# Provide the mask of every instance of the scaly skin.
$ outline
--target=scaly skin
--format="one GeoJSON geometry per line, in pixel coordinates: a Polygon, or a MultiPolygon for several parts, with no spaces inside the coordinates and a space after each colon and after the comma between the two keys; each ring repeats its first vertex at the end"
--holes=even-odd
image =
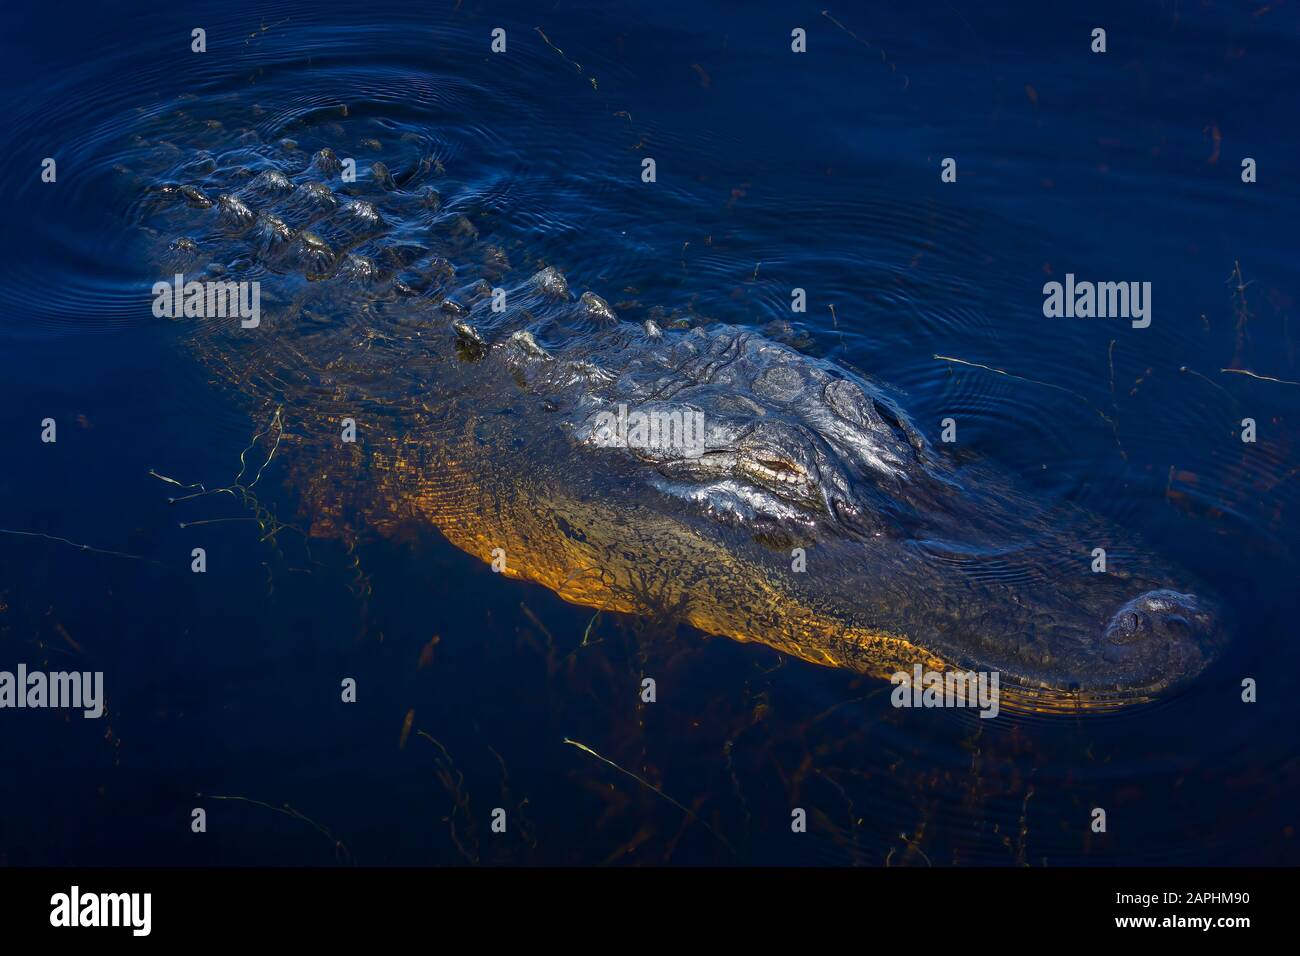
{"type": "Polygon", "coordinates": [[[556,269],[515,273],[504,251],[475,243],[472,223],[440,210],[425,165],[399,177],[380,167],[359,183],[336,189],[337,159],[324,150],[309,161],[264,163],[258,173],[222,158],[198,180],[163,182],[151,191],[147,222],[160,238],[198,235],[154,251],[161,277],[220,262],[222,279],[259,278],[270,301],[259,329],[239,329],[237,320],[201,320],[193,347],[219,379],[253,401],[283,404],[296,436],[298,471],[317,534],[366,523],[381,531],[428,522],[461,549],[487,560],[503,548],[507,574],[541,583],[572,603],[627,612],[674,612],[707,633],[766,644],[805,660],[885,676],[913,666],[999,671],[1004,706],[1043,710],[1113,707],[1149,699],[1200,674],[1227,640],[1220,611],[1102,520],[1068,507],[1044,508],[997,475],[953,464],[933,450],[886,387],[735,325],[704,325],[686,330],[625,322],[594,292],[575,298],[556,269]],[[622,404],[637,410],[695,410],[704,414],[703,446],[604,447],[601,416],[622,404]],[[358,445],[338,444],[338,419],[358,422],[358,445]],[[1090,551],[1107,547],[1111,572],[1090,574],[1090,551]],[[491,309],[493,284],[509,289],[503,313],[491,309]],[[794,547],[806,551],[807,571],[792,570],[794,547]]]}

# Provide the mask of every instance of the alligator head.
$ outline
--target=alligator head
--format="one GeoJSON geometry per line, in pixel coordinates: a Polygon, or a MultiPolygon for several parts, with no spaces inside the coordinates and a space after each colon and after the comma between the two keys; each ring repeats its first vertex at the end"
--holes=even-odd
{"type": "MultiPolygon", "coordinates": [[[[171,170],[147,212],[159,237],[183,235],[158,256],[164,276],[183,264],[217,263],[226,277],[258,276],[286,301],[250,333],[231,326],[195,336],[195,353],[246,398],[286,404],[298,425],[306,495],[322,513],[347,506],[383,529],[414,517],[438,526],[454,544],[487,560],[501,548],[507,573],[540,582],[572,602],[627,611],[672,609],[705,632],[764,643],[811,661],[886,675],[913,666],[997,671],[1004,697],[1038,709],[1118,706],[1186,684],[1215,658],[1227,638],[1223,614],[1178,572],[1135,546],[1122,531],[1076,508],[1036,500],[990,469],[956,465],[930,447],[892,392],[865,376],[799,352],[738,325],[703,325],[686,330],[624,321],[594,292],[575,299],[557,269],[516,280],[501,311],[492,287],[512,274],[503,251],[474,244],[475,228],[422,180],[430,162],[398,178],[383,168],[337,195],[330,185],[339,163],[329,150],[248,164],[246,149],[203,163],[201,181],[178,184],[175,152],[158,153],[171,170]],[[365,461],[337,454],[331,424],[344,413],[363,423],[365,461]],[[1092,573],[1090,551],[1100,545],[1111,554],[1107,572],[1092,573]],[[353,493],[320,490],[324,475],[353,493]]],[[[354,515],[336,515],[316,528],[352,523],[354,515]]]]}
{"type": "MultiPolygon", "coordinates": [[[[889,638],[903,658],[917,651],[949,668],[997,671],[1004,692],[1031,708],[1107,707],[1151,697],[1192,680],[1218,655],[1228,635],[1223,613],[1211,600],[1188,591],[1181,574],[1136,549],[1117,528],[1068,506],[1049,507],[1015,491],[1010,481],[986,470],[957,467],[935,453],[885,386],[736,326],[716,325],[639,335],[632,327],[603,340],[521,353],[505,347],[520,378],[559,409],[575,443],[601,467],[642,486],[660,522],[687,522],[695,534],[715,535],[738,561],[748,561],[783,596],[768,601],[815,608],[814,616],[841,634],[823,637],[807,657],[873,669],[852,647],[856,636],[877,652],[889,638]],[[662,427],[612,443],[607,433],[614,407],[625,418],[639,412],[662,427]],[[1093,573],[1091,551],[1099,545],[1113,554],[1106,573],[1093,573]],[[791,572],[791,552],[804,547],[807,571],[791,572]],[[675,425],[694,415],[700,423],[695,437],[675,425]]],[[[755,637],[773,644],[777,626],[755,637]]]]}

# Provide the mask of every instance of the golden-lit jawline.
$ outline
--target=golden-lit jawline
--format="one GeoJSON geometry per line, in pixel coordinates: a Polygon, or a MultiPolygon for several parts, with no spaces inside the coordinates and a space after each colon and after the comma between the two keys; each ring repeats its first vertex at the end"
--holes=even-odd
{"type": "MultiPolygon", "coordinates": [[[[444,433],[439,437],[447,443],[434,466],[413,452],[413,435],[372,441],[369,472],[376,510],[388,514],[374,526],[395,533],[408,522],[435,525],[454,546],[515,578],[540,584],[571,604],[630,614],[650,614],[676,608],[681,619],[706,634],[761,644],[813,664],[855,671],[884,681],[919,664],[928,672],[966,671],[900,635],[844,625],[813,608],[769,569],[744,561],[717,542],[625,503],[607,503],[568,495],[564,486],[526,477],[444,433]],[[683,581],[684,569],[701,569],[690,581],[683,581]],[[561,533],[560,528],[579,529],[579,534],[561,533]]],[[[999,710],[1024,714],[1073,714],[1111,711],[1153,699],[1145,695],[1106,696],[1023,686],[1000,680],[999,710]]],[[[312,535],[333,535],[349,523],[342,497],[319,470],[309,476],[322,494],[311,494],[312,535]]]]}

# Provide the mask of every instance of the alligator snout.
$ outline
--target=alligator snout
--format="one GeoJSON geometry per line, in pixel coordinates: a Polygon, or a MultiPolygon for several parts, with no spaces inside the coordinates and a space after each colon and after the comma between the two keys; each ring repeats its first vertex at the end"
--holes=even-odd
{"type": "Polygon", "coordinates": [[[304,169],[298,155],[245,181],[245,149],[217,160],[200,183],[159,188],[184,204],[159,203],[150,232],[194,231],[201,240],[178,239],[169,254],[290,283],[325,318],[343,306],[339,322],[286,323],[284,336],[221,340],[238,354],[219,351],[206,337],[195,350],[242,393],[252,380],[240,370],[254,363],[279,400],[319,401],[322,395],[298,376],[304,357],[327,361],[331,382],[368,395],[380,372],[388,385],[369,401],[384,403],[386,454],[387,489],[405,514],[409,498],[461,548],[482,555],[485,541],[513,540],[529,550],[511,567],[578,603],[629,610],[659,600],[707,632],[760,641],[803,659],[881,672],[920,660],[999,674],[1000,688],[1046,708],[1143,700],[1201,674],[1229,639],[1220,611],[1200,596],[1162,587],[1187,578],[1114,535],[1103,520],[1059,501],[1041,501],[995,470],[931,446],[890,389],[858,373],[776,342],[747,326],[701,321],[685,328],[626,322],[592,291],[574,302],[565,276],[550,266],[510,290],[510,308],[497,312],[495,286],[513,271],[497,247],[473,252],[474,226],[463,216],[429,216],[442,206],[439,193],[376,164],[372,176],[335,193],[339,157],[323,148],[304,169]],[[1083,558],[1094,541],[1116,539],[1111,552],[1127,555],[1124,575],[1091,575],[1083,558]],[[281,395],[279,371],[289,369],[299,391],[281,395]],[[427,425],[428,440],[407,437],[413,424],[427,425]],[[455,262],[428,247],[431,233],[455,262]],[[432,322],[438,335],[407,334],[432,322]]]}
{"type": "Polygon", "coordinates": [[[1124,604],[1112,617],[1104,632],[1101,651],[1107,662],[1116,667],[1125,681],[1135,684],[1172,684],[1199,673],[1215,657],[1225,641],[1225,629],[1221,610],[1198,596],[1169,589],[1147,591],[1124,604]]]}

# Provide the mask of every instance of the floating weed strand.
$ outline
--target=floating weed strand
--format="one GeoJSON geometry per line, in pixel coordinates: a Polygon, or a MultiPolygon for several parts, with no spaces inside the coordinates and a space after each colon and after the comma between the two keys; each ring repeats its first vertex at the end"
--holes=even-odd
{"type": "Polygon", "coordinates": [[[16,536],[39,538],[65,544],[85,552],[128,558],[134,560],[142,561],[162,567],[168,567],[161,562],[139,555],[107,549],[103,549],[86,544],[73,541],[63,537],[40,532],[0,528],[0,534],[6,534],[16,536]]]}
{"type": "Polygon", "coordinates": [[[541,632],[547,638],[548,644],[553,647],[554,643],[554,637],[539,618],[525,603],[521,601],[520,608],[525,615],[541,632]]]}
{"type": "Polygon", "coordinates": [[[1293,385],[1300,385],[1298,381],[1287,380],[1258,374],[1250,370],[1244,369],[1220,368],[1221,373],[1244,375],[1258,380],[1293,385]]]}
{"type": "Polygon", "coordinates": [[[172,484],[185,490],[196,488],[206,492],[206,488],[200,483],[195,483],[187,485],[175,479],[159,473],[153,469],[149,469],[148,474],[165,482],[172,484]]]}
{"type": "Polygon", "coordinates": [[[1022,376],[989,366],[935,353],[934,359],[982,369],[1002,375],[1061,391],[1074,397],[1085,403],[1091,408],[1104,420],[1108,422],[1112,421],[1107,415],[1095,406],[1079,393],[1059,385],[1022,376]]]}
{"type": "MultiPolygon", "coordinates": [[[[253,480],[247,487],[251,488],[256,485],[274,457],[278,449],[284,433],[284,429],[281,417],[282,407],[277,406],[271,425],[268,425],[267,432],[274,425],[279,425],[275,440],[270,451],[253,480]]],[[[261,435],[254,437],[254,441],[261,435]]]]}
{"type": "MultiPolygon", "coordinates": [[[[860,825],[861,821],[856,812],[856,808],[851,796],[846,788],[831,773],[817,766],[813,771],[816,776],[826,782],[832,789],[836,791],[844,803],[847,810],[849,822],[848,832],[851,833],[860,825]]],[[[855,852],[851,839],[846,841],[851,853],[855,852]]]]}
{"type": "Polygon", "coordinates": [[[643,786],[654,792],[697,822],[723,844],[735,856],[737,852],[726,839],[699,817],[696,813],[667,794],[662,790],[643,778],[625,769],[582,743],[569,738],[565,737],[563,743],[573,746],[585,752],[611,767],[636,781],[643,786]]]}
{"type": "Polygon", "coordinates": [[[1112,404],[1114,407],[1115,401],[1115,381],[1114,358],[1114,349],[1117,341],[1113,339],[1109,342],[1108,351],[1109,375],[1110,389],[1112,397],[1112,404]]]}
{"type": "Polygon", "coordinates": [[[243,45],[248,46],[252,41],[267,33],[274,28],[289,22],[290,18],[287,17],[279,21],[269,25],[263,20],[261,24],[260,29],[249,34],[245,40],[243,45]]]}
{"type": "Polygon", "coordinates": [[[524,808],[530,801],[526,795],[518,802],[514,801],[509,786],[509,775],[505,760],[495,748],[488,744],[487,748],[497,760],[500,769],[502,797],[504,803],[512,803],[515,807],[516,818],[524,841],[533,849],[537,849],[537,842],[535,830],[531,823],[524,814],[524,808]]]}
{"type": "Polygon", "coordinates": [[[1032,782],[1027,788],[1022,805],[1017,838],[1016,859],[1016,864],[1020,866],[1028,866],[1027,857],[1027,843],[1029,832],[1028,821],[1028,805],[1035,792],[1032,782]]]}
{"type": "Polygon", "coordinates": [[[240,468],[230,486],[208,489],[201,483],[185,484],[150,468],[148,474],[160,480],[184,489],[202,489],[189,495],[167,499],[169,504],[175,504],[211,495],[228,494],[237,499],[247,508],[254,512],[253,516],[205,519],[178,523],[181,529],[208,524],[248,521],[257,522],[261,535],[259,540],[264,542],[273,539],[285,528],[296,531],[305,539],[306,535],[299,529],[280,521],[269,509],[263,507],[251,489],[256,485],[275,456],[284,435],[283,406],[277,406],[266,427],[254,434],[239,456],[240,468]],[[271,448],[248,486],[240,482],[249,469],[247,456],[263,437],[271,433],[274,428],[276,434],[271,448]]]}
{"type": "Polygon", "coordinates": [[[731,780],[733,792],[741,806],[744,813],[745,832],[749,832],[752,820],[752,813],[748,802],[745,797],[739,776],[736,769],[734,758],[735,741],[748,727],[739,729],[734,735],[724,742],[722,750],[725,765],[731,780]]]}
{"type": "Polygon", "coordinates": [[[1233,361],[1234,365],[1239,364],[1243,357],[1247,342],[1248,332],[1247,327],[1251,316],[1245,294],[1248,287],[1253,284],[1253,279],[1249,282],[1245,281],[1241,271],[1239,260],[1234,260],[1234,267],[1233,272],[1227,282],[1234,285],[1233,302],[1235,325],[1235,345],[1233,361]]]}
{"type": "Polygon", "coordinates": [[[948,356],[935,354],[934,359],[981,369],[1012,378],[1061,391],[1074,397],[1089,407],[1103,420],[1110,426],[1118,449],[1123,459],[1127,461],[1127,455],[1120,440],[1116,421],[1090,402],[1082,395],[1072,390],[1056,384],[1033,379],[1011,373],[1001,369],[948,356]]]}
{"type": "Polygon", "coordinates": [[[437,748],[442,755],[442,760],[438,765],[437,772],[441,783],[452,797],[453,803],[451,814],[442,819],[449,824],[450,837],[457,850],[466,861],[472,864],[478,864],[477,840],[472,832],[466,834],[473,845],[472,849],[461,842],[456,821],[458,812],[463,811],[470,820],[468,795],[463,790],[464,774],[455,767],[448,751],[442,743],[423,730],[416,730],[417,735],[427,740],[437,748]]]}
{"type": "Polygon", "coordinates": [[[589,646],[592,629],[598,620],[601,612],[597,610],[588,623],[584,632],[583,639],[580,646],[589,646]]]}
{"type": "Polygon", "coordinates": [[[1112,411],[1115,418],[1110,422],[1113,433],[1122,458],[1127,461],[1127,457],[1119,437],[1118,428],[1118,407],[1115,389],[1114,351],[1117,340],[1111,339],[1108,348],[1108,355],[1110,390],[1112,401],[1112,411]]]}
{"type": "Polygon", "coordinates": [[[206,496],[225,493],[237,497],[231,488],[217,488],[215,489],[205,489],[200,492],[185,496],[167,499],[168,504],[176,504],[206,496]]]}
{"type": "Polygon", "coordinates": [[[585,628],[582,640],[577,646],[564,657],[565,662],[571,661],[577,653],[586,647],[594,646],[604,642],[600,637],[593,641],[591,638],[592,629],[598,621],[603,609],[595,612],[585,628]]]}
{"type": "Polygon", "coordinates": [[[546,658],[548,673],[553,673],[556,666],[556,649],[554,637],[532,610],[521,600],[520,605],[521,610],[546,638],[546,658]]]}
{"type": "Polygon", "coordinates": [[[846,349],[846,345],[843,332],[838,330],[838,322],[834,304],[830,304],[829,307],[832,317],[833,328],[838,332],[841,347],[846,349]]]}
{"type": "Polygon", "coordinates": [[[231,517],[208,519],[186,522],[180,522],[179,527],[183,529],[196,526],[219,523],[234,522],[257,521],[257,518],[250,516],[243,516],[241,517],[231,517]]]}
{"type": "Polygon", "coordinates": [[[341,851],[349,865],[353,862],[352,854],[345,844],[328,829],[293,808],[287,803],[278,807],[260,800],[236,795],[205,795],[201,793],[195,793],[196,798],[216,800],[242,802],[262,807],[306,823],[333,843],[337,860],[341,851]]]}
{"type": "Polygon", "coordinates": [[[1211,379],[1188,366],[1180,366],[1179,371],[1183,373],[1191,374],[1199,378],[1220,392],[1225,396],[1236,406],[1240,409],[1240,404],[1236,398],[1226,389],[1211,379]]]}
{"type": "MultiPolygon", "coordinates": [[[[827,10],[822,10],[821,14],[841,30],[863,46],[869,49],[876,49],[870,42],[860,37],[838,20],[827,10]]],[[[891,72],[897,72],[895,64],[888,59],[885,51],[881,47],[880,52],[882,62],[889,66],[891,72]]],[[[910,78],[904,73],[904,91],[910,86],[910,78]]]]}
{"type": "MultiPolygon", "coordinates": [[[[226,493],[239,498],[259,512],[263,511],[248,490],[257,483],[279,446],[284,430],[281,415],[282,407],[277,407],[271,421],[265,429],[255,434],[248,445],[240,454],[240,471],[231,487],[208,489],[201,483],[186,484],[151,468],[147,473],[159,480],[185,490],[201,489],[193,494],[167,500],[172,504],[214,494],[226,493]],[[278,426],[273,447],[250,485],[244,486],[239,483],[247,468],[247,454],[261,438],[278,426]]],[[[44,533],[0,528],[0,533],[18,536],[42,538],[71,546],[85,552],[121,557],[149,563],[161,567],[170,567],[162,562],[136,554],[95,547],[59,536],[44,533]]],[[[181,529],[199,525],[239,521],[256,521],[265,532],[266,526],[263,517],[245,517],[218,518],[178,523],[181,529]]],[[[272,519],[272,528],[261,540],[272,537],[285,526],[272,519]]]]}
{"type": "MultiPolygon", "coordinates": [[[[540,27],[535,27],[535,31],[540,35],[545,43],[558,54],[567,63],[575,67],[579,74],[583,74],[583,67],[575,61],[569,59],[563,51],[551,41],[540,27]]],[[[595,76],[588,76],[593,88],[598,90],[598,85],[595,76]]]]}
{"type": "MultiPolygon", "coordinates": [[[[247,447],[242,450],[239,457],[240,469],[231,485],[238,487],[247,467],[246,459],[247,453],[255,447],[258,440],[266,434],[281,421],[282,406],[277,406],[271,421],[264,430],[255,433],[247,447]]],[[[279,436],[278,434],[271,453],[272,456],[279,443],[279,436]]],[[[263,469],[270,460],[269,455],[262,467],[263,469]]],[[[282,436],[283,428],[281,424],[280,432],[282,436]]]]}
{"type": "Polygon", "coordinates": [[[929,868],[934,866],[928,855],[920,847],[921,832],[911,837],[904,832],[900,832],[899,836],[906,844],[909,853],[915,852],[921,856],[929,868]]]}

